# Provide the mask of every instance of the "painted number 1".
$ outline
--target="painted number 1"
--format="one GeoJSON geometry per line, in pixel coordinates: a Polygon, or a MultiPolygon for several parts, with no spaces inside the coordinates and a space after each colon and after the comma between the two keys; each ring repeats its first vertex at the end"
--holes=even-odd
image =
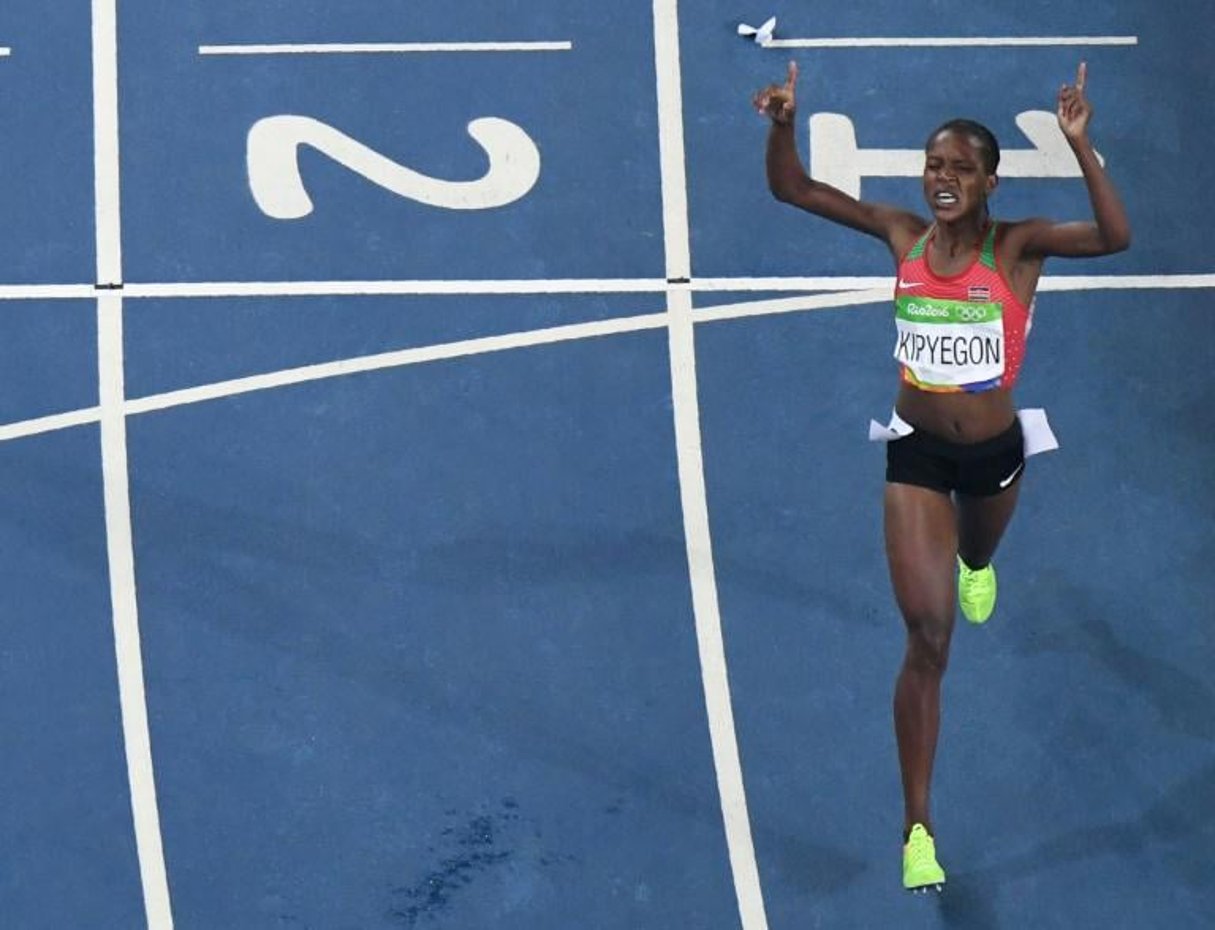
{"type": "Polygon", "coordinates": [[[505,206],[525,196],[537,182],[540,171],[540,154],[534,142],[524,130],[510,121],[492,117],[476,119],[468,124],[467,131],[488,156],[488,168],[482,177],[469,181],[449,181],[428,176],[393,161],[325,123],[309,117],[294,115],[276,115],[259,120],[250,129],[247,141],[247,168],[251,192],[258,206],[269,217],[285,220],[305,218],[313,211],[313,202],[306,190],[299,167],[298,150],[301,145],[309,145],[350,170],[394,194],[432,206],[453,210],[481,210],[505,206]]]}

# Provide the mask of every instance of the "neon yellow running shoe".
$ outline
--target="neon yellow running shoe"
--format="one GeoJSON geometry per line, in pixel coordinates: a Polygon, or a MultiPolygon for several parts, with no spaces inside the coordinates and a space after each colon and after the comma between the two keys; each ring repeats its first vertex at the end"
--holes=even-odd
{"type": "Polygon", "coordinates": [[[994,567],[990,564],[981,569],[971,570],[959,556],[958,560],[959,570],[958,587],[959,603],[963,614],[970,623],[980,624],[986,621],[991,615],[994,609],[997,592],[997,583],[994,567]]]}
{"type": "Polygon", "coordinates": [[[913,825],[903,851],[903,885],[909,891],[925,891],[934,886],[939,891],[946,881],[946,874],[936,859],[934,839],[922,824],[913,825]]]}

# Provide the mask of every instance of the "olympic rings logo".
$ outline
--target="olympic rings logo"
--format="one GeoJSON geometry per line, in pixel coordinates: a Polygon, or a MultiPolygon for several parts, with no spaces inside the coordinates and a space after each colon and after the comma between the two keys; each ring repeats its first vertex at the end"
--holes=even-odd
{"type": "Polygon", "coordinates": [[[983,307],[960,307],[957,312],[959,320],[963,322],[983,322],[988,318],[989,312],[987,308],[983,307]]]}

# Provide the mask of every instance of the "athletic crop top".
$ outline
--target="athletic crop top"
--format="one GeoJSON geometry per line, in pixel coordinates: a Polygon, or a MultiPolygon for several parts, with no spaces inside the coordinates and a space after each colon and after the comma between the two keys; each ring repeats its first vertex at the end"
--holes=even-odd
{"type": "Polygon", "coordinates": [[[995,256],[996,222],[991,222],[977,258],[964,272],[950,276],[937,275],[930,269],[926,249],[936,230],[935,224],[926,231],[899,262],[895,293],[897,337],[894,358],[900,363],[903,381],[922,390],[941,392],[981,392],[1000,387],[1010,388],[1015,384],[1024,355],[1025,341],[1032,322],[1032,305],[1028,308],[1015,296],[997,267],[995,256]]]}

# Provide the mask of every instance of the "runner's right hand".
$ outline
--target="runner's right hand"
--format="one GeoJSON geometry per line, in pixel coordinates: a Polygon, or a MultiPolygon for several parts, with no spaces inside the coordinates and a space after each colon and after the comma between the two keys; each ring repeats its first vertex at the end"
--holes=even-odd
{"type": "Polygon", "coordinates": [[[790,60],[786,82],[782,85],[772,84],[755,94],[752,102],[758,112],[770,118],[775,124],[788,125],[793,121],[796,109],[795,94],[795,87],[798,75],[798,65],[790,60]]]}

